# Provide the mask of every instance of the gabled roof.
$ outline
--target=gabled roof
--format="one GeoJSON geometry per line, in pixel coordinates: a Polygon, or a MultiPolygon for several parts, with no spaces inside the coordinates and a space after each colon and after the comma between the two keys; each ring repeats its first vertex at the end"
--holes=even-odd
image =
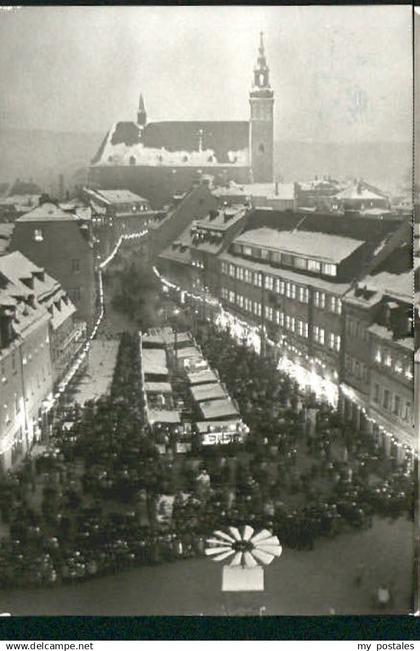
{"type": "Polygon", "coordinates": [[[110,130],[92,161],[92,165],[113,165],[176,166],[210,167],[220,165],[249,166],[249,122],[228,122],[181,121],[177,122],[151,122],[142,130],[133,122],[118,122],[110,130]]]}
{"type": "Polygon", "coordinates": [[[78,221],[79,219],[74,213],[63,210],[52,202],[46,202],[18,218],[15,222],[49,222],[78,221]]]}

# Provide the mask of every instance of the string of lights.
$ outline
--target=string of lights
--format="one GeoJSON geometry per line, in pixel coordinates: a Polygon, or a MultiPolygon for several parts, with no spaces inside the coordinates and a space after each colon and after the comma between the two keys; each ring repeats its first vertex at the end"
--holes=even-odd
{"type": "MultiPolygon", "coordinates": [[[[257,333],[262,330],[246,322],[226,311],[221,303],[213,297],[209,300],[205,297],[196,295],[183,289],[177,285],[169,281],[161,275],[158,269],[154,266],[153,271],[162,284],[178,292],[183,292],[185,295],[197,300],[216,306],[219,310],[219,315],[226,320],[237,323],[244,328],[244,330],[257,336],[261,343],[261,336],[257,333]]],[[[366,420],[376,426],[383,435],[387,437],[390,442],[414,457],[418,459],[418,451],[406,443],[400,442],[392,433],[388,431],[373,418],[368,415],[365,408],[358,406],[366,420]]],[[[287,342],[285,336],[281,335],[279,343],[265,336],[265,341],[275,348],[285,349],[295,354],[305,358],[309,363],[316,364],[325,369],[327,365],[317,358],[304,354],[295,347],[287,342]]],[[[341,389],[343,394],[347,396],[350,400],[353,400],[350,389],[342,383],[336,387],[341,389]]],[[[264,327],[264,334],[267,332],[264,327]]]]}
{"type": "Polygon", "coordinates": [[[148,229],[140,232],[120,236],[114,248],[108,257],[104,261],[99,264],[98,271],[98,284],[99,306],[99,312],[93,328],[71,368],[63,380],[59,384],[57,390],[48,406],[51,408],[64,392],[87,356],[93,340],[96,336],[104,315],[104,302],[103,279],[102,272],[115,257],[124,241],[135,239],[140,239],[148,233],[148,229]]]}

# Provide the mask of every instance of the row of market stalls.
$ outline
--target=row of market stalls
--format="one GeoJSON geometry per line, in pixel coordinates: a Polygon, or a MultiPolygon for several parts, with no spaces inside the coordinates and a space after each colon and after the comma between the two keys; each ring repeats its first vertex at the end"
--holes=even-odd
{"type": "Polygon", "coordinates": [[[243,441],[248,429],[241,419],[238,407],[221,381],[216,370],[210,368],[200,349],[190,332],[175,332],[169,328],[157,328],[140,335],[140,349],[145,411],[151,433],[155,435],[161,444],[174,443],[179,451],[189,451],[193,440],[201,445],[209,445],[229,443],[235,441],[243,441]]]}

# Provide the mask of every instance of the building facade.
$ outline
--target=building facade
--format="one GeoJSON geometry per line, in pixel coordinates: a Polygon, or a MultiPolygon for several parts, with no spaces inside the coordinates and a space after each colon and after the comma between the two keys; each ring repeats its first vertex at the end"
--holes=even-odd
{"type": "Polygon", "coordinates": [[[28,275],[29,260],[23,271],[6,259],[10,256],[3,256],[0,260],[0,361],[1,383],[0,444],[0,464],[2,470],[6,470],[41,437],[42,415],[46,408],[46,403],[52,398],[53,382],[53,373],[50,346],[50,316],[47,309],[37,302],[32,284],[38,281],[42,272],[35,267],[28,275]]]}
{"type": "Polygon", "coordinates": [[[84,218],[71,211],[64,211],[51,201],[47,201],[34,210],[22,216],[16,221],[9,248],[13,251],[19,251],[59,282],[76,308],[75,318],[87,323],[88,329],[94,324],[97,308],[95,253],[91,228],[91,220],[89,216],[84,218]]]}

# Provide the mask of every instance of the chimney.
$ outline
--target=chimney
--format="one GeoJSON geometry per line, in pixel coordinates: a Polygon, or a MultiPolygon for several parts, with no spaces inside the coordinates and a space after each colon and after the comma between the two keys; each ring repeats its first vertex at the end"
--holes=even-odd
{"type": "Polygon", "coordinates": [[[279,189],[279,182],[277,179],[275,182],[275,189],[274,187],[275,193],[274,191],[276,197],[277,195],[278,197],[279,189]]]}

